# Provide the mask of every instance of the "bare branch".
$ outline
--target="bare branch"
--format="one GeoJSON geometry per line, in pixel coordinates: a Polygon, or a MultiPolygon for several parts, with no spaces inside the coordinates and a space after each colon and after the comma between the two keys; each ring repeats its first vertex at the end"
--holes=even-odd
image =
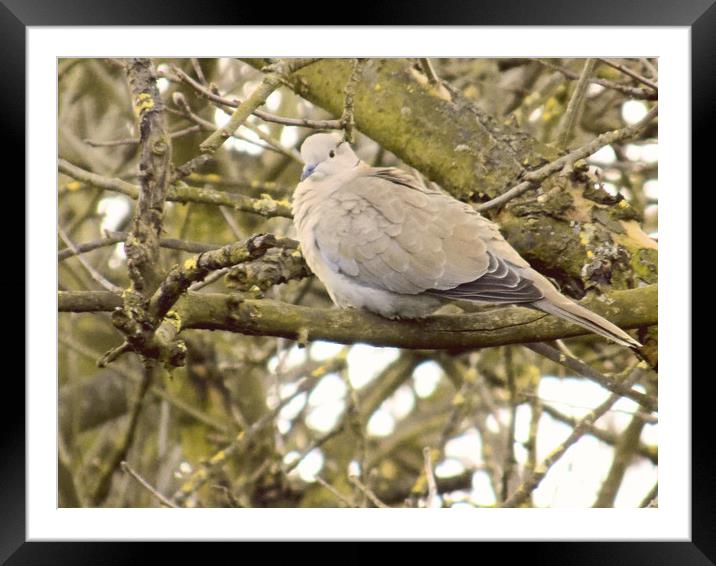
{"type": "Polygon", "coordinates": [[[608,65],[614,68],[631,77],[641,83],[646,85],[658,93],[658,85],[654,82],[642,76],[625,66],[611,61],[607,59],[598,58],[599,61],[608,65]]]}
{"type": "Polygon", "coordinates": [[[652,108],[639,122],[621,129],[602,134],[580,148],[576,149],[548,164],[524,175],[522,182],[495,198],[476,207],[480,212],[500,206],[531,189],[537,188],[539,184],[553,174],[574,163],[591,155],[606,145],[630,139],[640,134],[658,114],[658,105],[652,108]]]}
{"type": "Polygon", "coordinates": [[[597,59],[592,58],[587,58],[579,79],[576,84],[566,110],[560,122],[556,139],[557,145],[563,148],[568,147],[570,141],[573,136],[574,130],[582,113],[590,77],[595,67],[597,59]]]}
{"type": "MultiPolygon", "coordinates": [[[[166,200],[176,202],[192,202],[230,207],[236,210],[252,213],[267,217],[279,216],[291,218],[291,209],[287,202],[276,200],[266,195],[259,199],[250,198],[240,194],[217,191],[212,189],[195,187],[182,184],[169,187],[166,196],[166,200]]],[[[62,159],[58,159],[59,171],[78,180],[102,189],[121,193],[134,199],[138,199],[140,188],[137,186],[120,179],[105,177],[85,170],[62,159]]]]}
{"type": "Polygon", "coordinates": [[[126,461],[122,461],[120,465],[123,471],[128,474],[134,479],[146,490],[162,504],[163,506],[171,508],[178,508],[178,506],[172,502],[153,487],[129,465],[126,461]]]}
{"type": "MultiPolygon", "coordinates": [[[[611,409],[614,404],[623,397],[619,394],[611,394],[607,400],[591,411],[577,423],[571,434],[538,465],[530,476],[502,503],[501,507],[517,507],[525,502],[539,485],[552,466],[565,454],[569,447],[575,444],[601,416],[611,409]]],[[[625,386],[630,386],[638,381],[642,372],[637,368],[625,382],[625,386]]]]}

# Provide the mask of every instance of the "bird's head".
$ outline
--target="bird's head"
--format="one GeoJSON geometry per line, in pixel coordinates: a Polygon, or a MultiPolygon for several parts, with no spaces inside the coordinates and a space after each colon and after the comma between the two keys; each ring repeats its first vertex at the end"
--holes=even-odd
{"type": "Polygon", "coordinates": [[[301,181],[311,177],[315,179],[319,179],[328,175],[339,173],[357,165],[360,161],[348,143],[337,133],[319,133],[308,137],[301,146],[301,158],[305,165],[301,175],[301,181]]]}

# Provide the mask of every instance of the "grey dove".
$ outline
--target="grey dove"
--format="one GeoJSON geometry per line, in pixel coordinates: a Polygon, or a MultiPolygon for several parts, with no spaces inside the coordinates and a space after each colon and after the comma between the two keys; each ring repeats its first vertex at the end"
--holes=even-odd
{"type": "Polygon", "coordinates": [[[562,295],[546,278],[532,268],[502,236],[497,226],[483,217],[468,205],[436,189],[422,187],[411,175],[397,168],[374,168],[359,159],[348,143],[336,134],[319,133],[308,137],[302,145],[300,153],[305,166],[293,197],[293,213],[303,254],[308,265],[324,285],[333,302],[340,307],[362,308],[388,318],[422,318],[433,312],[447,300],[518,304],[534,308],[570,321],[625,346],[640,347],[639,343],[615,325],[562,295]]]}

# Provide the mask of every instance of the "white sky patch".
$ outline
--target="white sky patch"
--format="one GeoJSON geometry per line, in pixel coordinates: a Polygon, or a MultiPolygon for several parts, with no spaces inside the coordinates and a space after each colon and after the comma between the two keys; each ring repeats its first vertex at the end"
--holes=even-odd
{"type": "Polygon", "coordinates": [[[308,483],[315,482],[315,479],[322,469],[324,464],[324,457],[320,449],[316,448],[308,453],[298,465],[295,469],[299,477],[304,481],[308,483]]]}
{"type": "Polygon", "coordinates": [[[290,421],[297,417],[300,412],[304,407],[306,403],[306,393],[302,393],[298,395],[284,406],[279,413],[279,419],[290,421]]]}
{"type": "Polygon", "coordinates": [[[285,455],[283,459],[283,463],[288,466],[295,462],[300,456],[299,452],[295,450],[289,452],[285,455]]]}
{"type": "Polygon", "coordinates": [[[514,456],[515,454],[515,459],[519,465],[525,465],[528,459],[529,454],[527,448],[521,443],[515,442],[513,446],[514,456]]]}
{"type": "Polygon", "coordinates": [[[108,261],[108,265],[110,269],[119,269],[123,265],[126,260],[126,253],[124,247],[124,243],[119,243],[114,246],[113,251],[108,261]]]}
{"type": "Polygon", "coordinates": [[[294,345],[289,348],[287,353],[284,349],[281,351],[280,355],[272,356],[267,363],[267,369],[272,373],[276,373],[278,366],[280,357],[282,361],[282,369],[285,370],[304,364],[307,360],[306,350],[298,347],[297,345],[294,345]]]}
{"type": "Polygon", "coordinates": [[[647,106],[642,101],[630,100],[623,103],[621,111],[622,117],[627,124],[630,125],[637,123],[645,117],[648,112],[647,106]]]}
{"type": "Polygon", "coordinates": [[[659,155],[658,148],[658,144],[655,143],[651,144],[645,144],[641,145],[641,158],[644,162],[649,163],[657,163],[659,155]]]}
{"type": "Polygon", "coordinates": [[[639,507],[643,499],[649,492],[658,479],[657,468],[649,461],[643,459],[640,461],[635,461],[626,471],[621,485],[614,503],[614,507],[619,507],[632,508],[639,507]]]}
{"type": "Polygon", "coordinates": [[[317,406],[310,411],[306,417],[306,423],[308,427],[315,431],[326,433],[332,430],[336,425],[338,420],[345,408],[345,402],[341,399],[329,404],[317,406]]]}
{"type": "Polygon", "coordinates": [[[276,423],[277,421],[277,430],[281,435],[285,435],[289,433],[292,427],[292,421],[278,417],[276,423]]]}
{"type": "Polygon", "coordinates": [[[283,96],[280,90],[276,90],[272,92],[266,100],[265,105],[268,110],[272,112],[276,111],[280,108],[283,96]]]}
{"type": "Polygon", "coordinates": [[[543,112],[543,108],[539,107],[532,111],[529,116],[528,119],[529,122],[532,123],[536,122],[542,116],[543,112]]]}
{"type": "MultiPolygon", "coordinates": [[[[169,80],[163,77],[157,78],[157,86],[160,93],[165,93],[171,84],[169,80]]],[[[169,66],[164,63],[157,66],[157,71],[162,72],[169,71],[169,66]]]]}
{"type": "Polygon", "coordinates": [[[434,471],[436,477],[442,478],[453,477],[461,474],[465,471],[465,467],[458,459],[450,458],[442,461],[437,464],[434,471]]]}
{"type": "Polygon", "coordinates": [[[310,406],[315,407],[326,405],[330,405],[344,399],[347,390],[346,385],[342,379],[337,374],[333,373],[323,377],[315,387],[311,393],[308,402],[310,406]]]}
{"type": "Polygon", "coordinates": [[[531,408],[525,404],[522,404],[517,407],[515,418],[515,440],[518,442],[528,442],[531,419],[531,408]]]}
{"type": "Polygon", "coordinates": [[[389,435],[394,431],[395,425],[395,420],[391,414],[382,408],[376,410],[369,420],[366,427],[367,433],[371,436],[384,437],[389,435]]]}
{"type": "Polygon", "coordinates": [[[349,464],[347,470],[348,475],[356,477],[360,475],[361,471],[361,467],[359,462],[356,460],[352,460],[349,464]]]}
{"type": "Polygon", "coordinates": [[[602,184],[602,188],[609,194],[613,196],[614,196],[618,194],[619,190],[613,183],[609,182],[605,182],[602,184]]]}
{"type": "MultiPolygon", "coordinates": [[[[224,147],[231,150],[247,153],[250,155],[260,155],[264,150],[262,141],[257,134],[245,127],[240,127],[240,134],[244,137],[262,145],[257,145],[241,139],[231,137],[224,142],[224,147]]],[[[231,116],[217,107],[214,113],[214,122],[217,128],[221,128],[227,124],[231,116]]],[[[264,125],[258,127],[268,134],[268,128],[264,125]]]]}
{"type": "Polygon", "coordinates": [[[495,416],[491,414],[486,418],[485,423],[489,431],[495,433],[500,433],[500,423],[495,416]]]}
{"type": "Polygon", "coordinates": [[[479,505],[494,505],[496,502],[495,494],[492,487],[490,480],[486,472],[480,471],[474,474],[472,478],[472,489],[470,495],[472,501],[479,505]]]}
{"type": "MultiPolygon", "coordinates": [[[[599,488],[609,469],[613,449],[603,444],[592,436],[584,436],[574,445],[554,464],[533,494],[535,505],[539,507],[590,507],[596,498],[599,488]]],[[[569,427],[564,427],[565,431],[559,442],[563,441],[569,434],[569,427]]],[[[552,444],[547,451],[554,449],[557,444],[552,444]]]]}
{"type": "Polygon", "coordinates": [[[654,424],[647,423],[642,432],[641,438],[644,443],[651,445],[658,446],[658,426],[654,424]]]}
{"type": "Polygon", "coordinates": [[[654,200],[658,199],[658,180],[652,179],[653,180],[646,181],[643,186],[643,190],[647,197],[654,200]]]}
{"type": "Polygon", "coordinates": [[[610,169],[602,170],[603,179],[609,182],[616,183],[621,180],[622,175],[620,171],[614,168],[610,169]]]}
{"type": "Polygon", "coordinates": [[[482,458],[481,454],[482,448],[482,444],[481,439],[477,431],[473,427],[461,435],[448,441],[445,447],[445,454],[446,458],[455,458],[461,461],[464,465],[474,467],[478,466],[482,464],[482,458]]]}
{"type": "Polygon", "coordinates": [[[379,348],[363,344],[356,344],[351,348],[347,358],[349,379],[352,386],[357,389],[360,389],[371,381],[389,364],[397,359],[399,355],[399,350],[395,348],[379,348]]]}
{"type": "Polygon", "coordinates": [[[421,398],[427,398],[431,396],[435,390],[441,378],[443,372],[440,366],[435,361],[426,361],[417,366],[413,373],[413,381],[416,394],[421,398]]]}
{"type": "Polygon", "coordinates": [[[658,144],[654,143],[647,143],[645,144],[627,144],[624,149],[625,155],[630,161],[649,163],[658,163],[658,144]]]}
{"type": "Polygon", "coordinates": [[[609,393],[596,384],[584,379],[578,379],[546,377],[540,381],[538,393],[540,399],[556,408],[560,412],[570,416],[581,418],[606,399],[609,393]]]}
{"type": "MultiPolygon", "coordinates": [[[[628,425],[632,419],[634,414],[637,413],[640,407],[637,403],[632,400],[625,397],[623,397],[614,404],[612,408],[602,419],[602,426],[612,426],[619,430],[623,430],[628,425]]],[[[640,390],[639,386],[633,389],[640,390]]]]}
{"type": "Polygon", "coordinates": [[[311,342],[310,351],[312,359],[319,361],[327,360],[336,356],[344,346],[340,344],[324,341],[311,342]]]}
{"type": "Polygon", "coordinates": [[[97,213],[101,215],[102,219],[100,223],[100,231],[116,231],[130,213],[131,209],[130,200],[123,195],[116,195],[103,198],[97,203],[97,213]]]}
{"type": "Polygon", "coordinates": [[[614,150],[610,145],[606,145],[601,148],[590,156],[589,160],[599,163],[610,164],[616,161],[616,154],[614,150]]]}
{"type": "Polygon", "coordinates": [[[280,139],[279,137],[280,142],[283,147],[294,147],[297,142],[299,138],[297,128],[289,127],[285,127],[281,129],[280,139]]]}
{"type": "Polygon", "coordinates": [[[594,83],[590,83],[587,88],[587,95],[588,97],[592,97],[597,95],[601,93],[605,88],[605,87],[599,84],[594,83]]]}
{"type": "Polygon", "coordinates": [[[404,384],[395,391],[395,393],[385,400],[382,406],[397,420],[399,420],[409,415],[415,405],[415,396],[410,386],[404,384]]]}

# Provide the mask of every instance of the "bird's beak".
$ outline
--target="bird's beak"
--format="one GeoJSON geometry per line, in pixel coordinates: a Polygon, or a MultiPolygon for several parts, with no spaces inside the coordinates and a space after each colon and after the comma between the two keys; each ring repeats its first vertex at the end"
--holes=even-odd
{"type": "Polygon", "coordinates": [[[313,172],[315,170],[316,166],[315,164],[306,164],[302,172],[300,179],[302,181],[309,177],[313,172]]]}

